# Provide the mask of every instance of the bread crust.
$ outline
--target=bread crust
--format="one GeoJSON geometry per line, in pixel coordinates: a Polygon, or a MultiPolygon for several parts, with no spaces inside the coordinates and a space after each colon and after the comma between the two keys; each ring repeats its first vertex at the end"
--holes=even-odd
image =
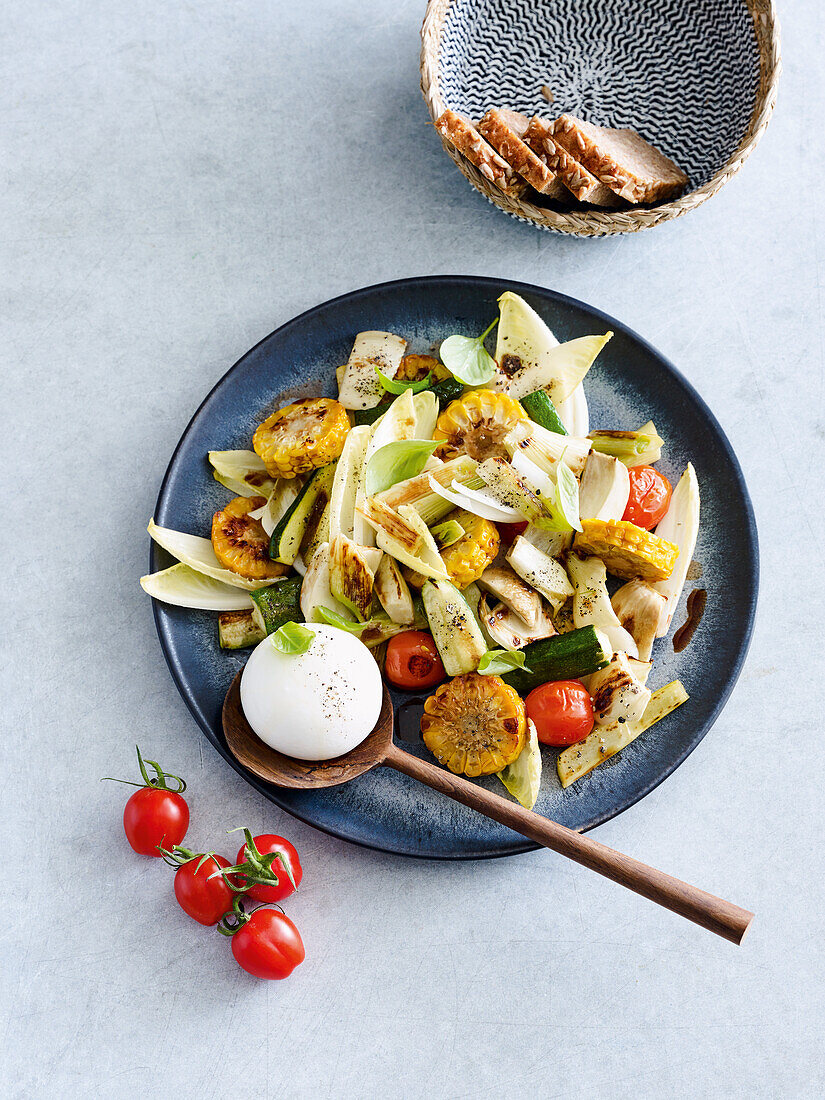
{"type": "Polygon", "coordinates": [[[539,193],[553,199],[570,200],[570,193],[552,169],[540,159],[520,135],[525,133],[529,125],[529,119],[515,112],[494,108],[487,111],[478,124],[478,131],[513,169],[539,193]]]}
{"type": "Polygon", "coordinates": [[[470,120],[457,112],[448,109],[433,123],[441,136],[451,144],[477,168],[485,178],[496,185],[504,193],[513,197],[520,197],[526,190],[528,185],[482,136],[470,120]]]}
{"type": "Polygon", "coordinates": [[[574,157],[556,143],[553,134],[554,121],[533,115],[522,139],[559,179],[578,201],[605,207],[615,207],[621,205],[621,199],[608,187],[603,184],[574,157]]]}
{"type": "Polygon", "coordinates": [[[688,178],[682,170],[632,129],[614,129],[596,126],[565,113],[553,122],[553,136],[556,143],[572,155],[603,184],[621,197],[632,203],[648,203],[673,199],[681,194],[688,182],[688,178]]]}

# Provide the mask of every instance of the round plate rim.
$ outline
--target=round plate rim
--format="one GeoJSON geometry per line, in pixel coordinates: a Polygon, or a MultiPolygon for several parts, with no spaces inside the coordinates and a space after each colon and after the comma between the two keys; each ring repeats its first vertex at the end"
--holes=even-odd
{"type": "MultiPolygon", "coordinates": [[[[753,507],[741,467],[727,436],[711,409],[692,384],[673,363],[633,329],[605,312],[579,299],[545,287],[501,277],[441,274],[409,277],[373,284],[346,292],[310,307],[271,331],[244,353],[214,384],[194,411],[180,437],[170,458],[159,489],[154,515],[159,516],[178,453],[205,406],[230,375],[264,344],[285,330],[300,324],[320,310],[378,292],[419,286],[460,283],[494,291],[506,289],[552,299],[561,304],[584,310],[614,331],[620,331],[644,348],[682,386],[713,430],[730,465],[745,511],[750,560],[745,580],[749,594],[745,630],[725,685],[699,734],[665,771],[614,809],[597,815],[581,832],[587,832],[625,812],[649,794],[672,774],[698,746],[715,723],[738,681],[751,644],[758,599],[760,568],[758,534],[753,507]]],[[[372,844],[327,825],[321,825],[278,798],[279,789],[263,783],[245,769],[220,742],[185,681],[180,665],[173,651],[167,625],[162,620],[160,602],[152,599],[153,616],[162,652],[175,686],[199,727],[216,750],[249,785],[298,820],[333,837],[369,849],[413,859],[448,861],[459,861],[502,858],[537,850],[540,846],[528,840],[516,841],[507,849],[474,853],[457,852],[417,854],[389,845],[372,844]]],[[[157,569],[156,546],[150,538],[150,572],[157,569]]]]}

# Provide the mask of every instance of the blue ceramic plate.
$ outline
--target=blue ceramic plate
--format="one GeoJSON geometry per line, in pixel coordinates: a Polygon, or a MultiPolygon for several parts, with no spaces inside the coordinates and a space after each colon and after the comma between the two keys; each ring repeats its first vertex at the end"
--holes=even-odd
{"type": "MultiPolygon", "coordinates": [[[[207,535],[212,513],[227,500],[227,492],[212,478],[206,457],[209,449],[248,448],[254,427],[284,398],[335,393],[335,368],[346,359],[357,331],[382,328],[406,336],[413,350],[425,351],[451,333],[479,334],[497,313],[496,298],[506,288],[521,294],[543,317],[561,341],[610,329],[616,333],[587,377],[586,388],[593,427],[626,428],[653,419],[666,444],[660,468],[675,482],[689,460],[696,468],[702,495],[702,524],[695,555],[703,570],[701,584],[708,592],[707,610],[691,645],[677,656],[668,638],[657,643],[652,683],[655,687],[679,677],[691,695],[690,701],[607,763],[565,791],[559,787],[552,752],[547,754],[536,811],[575,829],[588,830],[634,804],[670,774],[704,737],[722,708],[741,670],[752,630],[758,583],[757,537],[751,505],[739,465],[722,430],[698,394],[661,355],[621,323],[580,302],[540,287],[482,278],[447,276],[398,281],[356,291],[307,311],[262,340],[223,377],[196,412],[175,451],[161,487],[154,518],[163,526],[207,535]]],[[[304,821],[333,835],[389,852],[432,858],[481,858],[524,852],[535,846],[505,828],[389,769],[376,769],[345,786],[314,792],[283,790],[266,785],[245,772],[228,753],[221,729],[220,707],[229,684],[247,657],[218,649],[215,615],[155,604],[155,617],[161,644],[176,685],[203,732],[228,762],[269,799],[304,821]]],[[[171,564],[167,554],[153,546],[150,567],[155,571],[171,564]]],[[[404,747],[425,757],[426,751],[414,733],[405,733],[404,747]]],[[[482,782],[504,792],[494,776],[482,782]]],[[[674,622],[684,621],[684,598],[674,622]]]]}

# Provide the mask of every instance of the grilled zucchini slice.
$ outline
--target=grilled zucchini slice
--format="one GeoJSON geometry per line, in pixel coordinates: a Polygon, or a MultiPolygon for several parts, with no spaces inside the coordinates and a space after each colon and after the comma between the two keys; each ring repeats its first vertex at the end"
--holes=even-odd
{"type": "Polygon", "coordinates": [[[482,656],[488,648],[472,609],[459,590],[450,581],[438,580],[425,583],[422,590],[423,603],[432,635],[448,676],[455,676],[475,670],[482,656]]]}
{"type": "Polygon", "coordinates": [[[293,576],[273,585],[250,593],[253,603],[252,617],[255,624],[265,636],[274,632],[287,622],[304,622],[304,617],[300,605],[300,599],[302,580],[301,576],[293,576]]]}
{"type": "Polygon", "coordinates": [[[269,549],[269,554],[272,560],[290,565],[294,562],[305,536],[311,530],[313,523],[319,523],[326,509],[330,499],[335,471],[335,462],[314,471],[308,479],[292,504],[277,524],[272,533],[269,549]]]}
{"type": "Polygon", "coordinates": [[[221,648],[232,650],[246,648],[256,645],[266,636],[266,632],[256,623],[252,611],[231,611],[220,613],[218,621],[219,644],[221,648]]]}

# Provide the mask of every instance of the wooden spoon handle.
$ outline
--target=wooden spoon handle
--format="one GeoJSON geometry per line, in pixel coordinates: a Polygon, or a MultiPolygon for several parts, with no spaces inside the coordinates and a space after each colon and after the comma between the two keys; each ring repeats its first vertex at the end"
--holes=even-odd
{"type": "Polygon", "coordinates": [[[528,810],[521,806],[400,749],[393,742],[384,760],[385,764],[466,805],[554,851],[579,863],[737,944],[741,943],[753,917],[752,913],[646,865],[599,842],[528,810]]]}

